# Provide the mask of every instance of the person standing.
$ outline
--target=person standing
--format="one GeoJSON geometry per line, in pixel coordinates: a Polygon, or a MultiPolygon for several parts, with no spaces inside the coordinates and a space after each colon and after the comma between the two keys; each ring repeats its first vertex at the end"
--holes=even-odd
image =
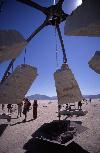
{"type": "Polygon", "coordinates": [[[36,119],[37,117],[37,106],[38,108],[37,100],[34,100],[33,107],[33,119],[36,119]]]}
{"type": "Polygon", "coordinates": [[[11,114],[12,112],[12,104],[7,104],[8,112],[9,113],[11,114]]]}
{"type": "Polygon", "coordinates": [[[78,103],[78,109],[81,109],[82,105],[82,102],[80,100],[78,103]]]}
{"type": "Polygon", "coordinates": [[[29,109],[31,105],[30,100],[29,102],[28,98],[24,98],[23,102],[24,100],[24,104],[23,113],[25,116],[25,120],[24,118],[23,122],[26,122],[27,114],[28,111],[29,113],[29,109]]]}
{"type": "Polygon", "coordinates": [[[2,109],[4,112],[4,106],[6,105],[2,104],[2,109]]]}
{"type": "Polygon", "coordinates": [[[19,116],[19,114],[21,118],[22,110],[23,102],[21,102],[17,104],[18,106],[18,112],[17,119],[19,116]]]}
{"type": "Polygon", "coordinates": [[[66,105],[66,110],[68,110],[68,102],[66,105]]]}

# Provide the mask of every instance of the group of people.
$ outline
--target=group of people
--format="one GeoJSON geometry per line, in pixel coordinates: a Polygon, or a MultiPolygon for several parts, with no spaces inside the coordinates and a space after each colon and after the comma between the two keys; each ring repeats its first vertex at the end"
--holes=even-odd
{"type": "MultiPolygon", "coordinates": [[[[26,118],[22,121],[26,122],[27,114],[29,112],[31,104],[29,100],[27,99],[29,98],[24,98],[23,101],[23,102],[20,102],[22,103],[17,104],[18,106],[18,116],[17,116],[18,118],[20,114],[20,118],[22,113],[23,113],[25,117],[26,118]],[[23,111],[22,112],[22,107],[23,105],[23,111]],[[24,107],[23,104],[23,103],[24,102],[24,107]]],[[[37,106],[38,108],[37,100],[34,100],[33,107],[33,119],[36,119],[37,117],[37,106]]]]}
{"type": "MultiPolygon", "coordinates": [[[[12,111],[13,105],[11,104],[7,104],[8,113],[10,113],[11,115],[12,111]]],[[[5,106],[6,105],[2,104],[2,110],[4,111],[5,106]]]]}
{"type": "MultiPolygon", "coordinates": [[[[81,110],[82,108],[82,103],[83,105],[82,101],[78,101],[78,109],[81,110]]],[[[68,106],[68,102],[66,105],[66,110],[71,110],[71,105],[68,106]]],[[[87,100],[84,98],[83,100],[84,102],[85,100],[87,105],[87,100]]],[[[90,98],[89,100],[91,104],[92,99],[90,98]]]]}
{"type": "MultiPolygon", "coordinates": [[[[73,105],[69,105],[69,107],[67,102],[66,106],[66,110],[67,110],[71,111],[71,106],[73,105]]],[[[81,109],[82,105],[82,102],[80,100],[78,103],[78,109],[81,109]]],[[[75,106],[74,104],[73,106],[75,106]]]]}
{"type": "MultiPolygon", "coordinates": [[[[23,101],[17,104],[18,108],[18,113],[17,118],[21,117],[22,115],[22,113],[25,117],[26,118],[22,121],[25,122],[26,122],[27,117],[27,113],[28,113],[30,109],[31,103],[28,99],[29,98],[24,98],[23,101]]],[[[34,100],[33,105],[33,119],[36,119],[37,117],[37,106],[38,108],[37,100],[34,100]]],[[[10,113],[11,115],[12,111],[13,105],[11,104],[7,104],[8,113],[10,113]]],[[[3,103],[2,105],[2,109],[3,111],[5,106],[3,103]]]]}

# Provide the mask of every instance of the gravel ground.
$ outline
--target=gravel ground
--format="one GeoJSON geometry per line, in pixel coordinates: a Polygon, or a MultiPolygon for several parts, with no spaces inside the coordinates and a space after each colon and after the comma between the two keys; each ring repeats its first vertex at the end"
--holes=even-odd
{"type": "MultiPolygon", "coordinates": [[[[13,112],[11,115],[11,121],[9,122],[5,119],[0,119],[0,153],[24,153],[25,151],[23,148],[24,145],[32,138],[32,134],[36,131],[37,131],[39,127],[45,123],[46,123],[50,122],[54,120],[58,120],[57,113],[57,102],[43,101],[38,101],[38,116],[36,120],[33,120],[32,115],[32,108],[28,113],[27,121],[24,123],[22,122],[24,118],[24,116],[17,118],[17,107],[15,104],[13,108],[13,112]]],[[[79,133],[74,137],[73,141],[75,142],[85,149],[91,153],[100,153],[100,100],[92,100],[91,105],[89,102],[86,106],[86,102],[83,106],[83,109],[88,111],[88,113],[84,116],[77,117],[75,116],[67,118],[69,121],[69,119],[72,121],[78,121],[82,122],[82,125],[81,132],[77,132],[79,133]],[[82,128],[85,128],[85,130],[82,131],[82,128]]],[[[62,116],[61,119],[65,119],[66,117],[67,116],[62,116]]],[[[1,105],[0,107],[0,112],[2,115],[1,105]]],[[[5,112],[7,112],[7,109],[5,109],[5,112]]]]}

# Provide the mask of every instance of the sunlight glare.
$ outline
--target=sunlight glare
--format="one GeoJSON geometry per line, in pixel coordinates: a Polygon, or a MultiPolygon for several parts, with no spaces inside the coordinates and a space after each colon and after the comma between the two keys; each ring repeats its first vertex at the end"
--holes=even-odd
{"type": "Polygon", "coordinates": [[[53,5],[56,5],[56,0],[54,0],[53,5]]]}
{"type": "Polygon", "coordinates": [[[76,5],[78,6],[82,4],[82,0],[77,0],[76,2],[77,4],[76,5]]]}

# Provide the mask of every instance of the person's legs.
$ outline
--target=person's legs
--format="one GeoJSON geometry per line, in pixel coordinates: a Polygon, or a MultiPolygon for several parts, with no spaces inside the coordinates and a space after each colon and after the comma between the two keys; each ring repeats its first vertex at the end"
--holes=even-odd
{"type": "Polygon", "coordinates": [[[25,115],[25,119],[22,121],[26,122],[27,114],[27,110],[25,110],[24,115],[25,115]]]}
{"type": "Polygon", "coordinates": [[[78,108],[79,110],[79,106],[78,104],[78,108]]]}
{"type": "Polygon", "coordinates": [[[33,110],[33,119],[36,119],[37,117],[37,110],[36,106],[33,110]]]}
{"type": "Polygon", "coordinates": [[[19,114],[21,118],[22,108],[23,107],[19,107],[18,110],[18,116],[19,114]]]}
{"type": "Polygon", "coordinates": [[[4,104],[2,104],[2,110],[4,110],[4,104]]]}
{"type": "Polygon", "coordinates": [[[9,109],[8,107],[8,114],[10,110],[9,109]]]}
{"type": "Polygon", "coordinates": [[[20,107],[20,116],[21,118],[22,108],[22,107],[20,107]]]}
{"type": "Polygon", "coordinates": [[[27,111],[29,111],[25,108],[24,108],[23,113],[25,116],[25,120],[24,118],[23,122],[26,122],[27,115],[27,111]]]}
{"type": "Polygon", "coordinates": [[[20,107],[20,116],[21,118],[22,109],[20,107]]]}
{"type": "Polygon", "coordinates": [[[27,117],[27,112],[25,115],[25,121],[27,117]]]}
{"type": "Polygon", "coordinates": [[[12,108],[10,108],[10,115],[12,112],[12,108]]]}
{"type": "Polygon", "coordinates": [[[26,122],[27,114],[28,113],[23,114],[25,115],[25,120],[24,118],[23,122],[26,122]]]}
{"type": "Polygon", "coordinates": [[[17,119],[19,117],[20,113],[20,107],[18,105],[18,112],[17,119]]]}
{"type": "Polygon", "coordinates": [[[18,116],[16,117],[18,117],[20,113],[19,110],[19,105],[18,108],[18,116]]]}
{"type": "Polygon", "coordinates": [[[81,105],[79,105],[79,109],[81,109],[81,105]]]}

